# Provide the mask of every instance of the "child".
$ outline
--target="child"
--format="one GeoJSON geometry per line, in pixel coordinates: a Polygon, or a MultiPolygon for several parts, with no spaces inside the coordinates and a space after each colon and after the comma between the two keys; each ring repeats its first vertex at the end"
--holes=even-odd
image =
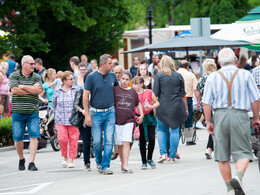
{"type": "Polygon", "coordinates": [[[53,81],[52,83],[48,84],[48,87],[55,86],[55,90],[61,88],[62,84],[63,84],[61,80],[61,79],[63,72],[62,71],[58,71],[57,74],[58,78],[53,81]]]}
{"type": "MultiPolygon", "coordinates": [[[[156,119],[154,115],[153,109],[155,109],[160,105],[155,95],[152,90],[146,89],[143,78],[139,76],[136,76],[133,80],[133,87],[138,94],[138,96],[144,112],[144,119],[142,123],[141,123],[139,127],[140,131],[140,151],[142,160],[142,164],[141,169],[143,170],[147,169],[147,162],[151,167],[152,168],[156,168],[156,165],[152,159],[154,149],[155,145],[155,133],[156,119]],[[148,155],[146,158],[146,142],[149,142],[148,147],[148,155]]],[[[138,111],[136,113],[139,115],[138,111]]]]}
{"type": "Polygon", "coordinates": [[[135,90],[129,87],[129,83],[132,75],[129,71],[122,71],[120,78],[120,85],[115,87],[114,88],[115,101],[116,117],[115,140],[115,144],[118,145],[118,150],[121,162],[121,171],[124,173],[133,173],[133,171],[128,168],[128,162],[130,150],[130,144],[132,141],[132,134],[134,126],[135,118],[134,113],[136,107],[140,114],[140,115],[137,119],[137,123],[141,125],[143,118],[143,113],[141,105],[139,102],[138,95],[135,90]]]}

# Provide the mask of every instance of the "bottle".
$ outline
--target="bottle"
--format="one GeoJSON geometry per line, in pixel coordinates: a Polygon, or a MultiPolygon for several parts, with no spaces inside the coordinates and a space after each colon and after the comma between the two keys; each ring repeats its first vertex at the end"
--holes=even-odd
{"type": "Polygon", "coordinates": [[[150,105],[149,104],[149,102],[146,98],[144,104],[145,111],[147,111],[146,106],[150,105]]]}

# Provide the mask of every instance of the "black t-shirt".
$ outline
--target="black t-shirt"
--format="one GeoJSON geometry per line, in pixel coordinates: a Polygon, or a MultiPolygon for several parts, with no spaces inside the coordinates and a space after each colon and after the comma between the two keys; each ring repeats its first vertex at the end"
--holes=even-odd
{"type": "Polygon", "coordinates": [[[139,102],[139,100],[138,95],[134,89],[126,90],[118,86],[117,86],[115,87],[114,88],[115,99],[116,119],[116,124],[121,125],[136,121],[135,120],[135,114],[134,116],[135,111],[135,107],[138,106],[139,102]]]}
{"type": "Polygon", "coordinates": [[[84,87],[84,89],[90,91],[91,95],[90,102],[90,106],[97,109],[105,109],[109,108],[114,105],[114,95],[113,88],[118,85],[118,82],[116,77],[114,73],[109,72],[105,75],[103,75],[97,71],[90,73],[87,78],[84,87]]]}

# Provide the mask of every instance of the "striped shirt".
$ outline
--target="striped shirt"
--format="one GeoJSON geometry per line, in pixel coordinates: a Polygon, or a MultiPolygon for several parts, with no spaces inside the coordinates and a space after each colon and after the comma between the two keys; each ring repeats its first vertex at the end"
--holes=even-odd
{"type": "Polygon", "coordinates": [[[256,67],[255,67],[252,72],[252,74],[254,78],[257,85],[258,86],[260,86],[260,66],[256,67]]]}
{"type": "MultiPolygon", "coordinates": [[[[12,113],[29,114],[39,113],[38,99],[38,94],[17,95],[14,94],[12,97],[12,113]]],[[[37,74],[33,72],[30,76],[26,77],[22,74],[21,70],[14,72],[10,75],[9,80],[10,78],[10,92],[13,87],[18,87],[18,85],[27,85],[32,86],[36,83],[42,84],[41,83],[41,77],[37,74]]]]}
{"type": "Polygon", "coordinates": [[[55,90],[52,99],[53,107],[55,111],[55,120],[57,124],[62,125],[70,126],[71,125],[69,121],[69,119],[70,119],[73,107],[73,104],[75,96],[76,91],[80,89],[74,85],[70,90],[69,93],[67,93],[61,88],[57,90],[55,90]]]}
{"type": "MultiPolygon", "coordinates": [[[[231,91],[232,97],[231,96],[232,102],[232,108],[243,110],[247,110],[247,111],[251,109],[251,103],[257,101],[260,97],[258,89],[256,85],[253,77],[250,72],[246,70],[240,69],[233,82],[231,91]]],[[[228,88],[226,83],[219,73],[213,71],[209,76],[206,82],[204,90],[204,95],[202,99],[203,104],[211,105],[215,109],[224,108],[228,108],[228,88]]],[[[237,68],[233,65],[226,65],[219,70],[224,74],[228,81],[230,81],[232,76],[237,68]]]]}

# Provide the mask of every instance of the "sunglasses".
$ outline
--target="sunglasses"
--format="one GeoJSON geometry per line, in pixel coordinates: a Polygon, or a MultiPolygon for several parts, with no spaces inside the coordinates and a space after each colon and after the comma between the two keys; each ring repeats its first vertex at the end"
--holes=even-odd
{"type": "Polygon", "coordinates": [[[31,63],[26,62],[24,63],[28,64],[32,66],[35,66],[35,63],[31,63]]]}
{"type": "Polygon", "coordinates": [[[74,80],[76,78],[71,78],[69,79],[65,79],[68,80],[74,80]]]}

